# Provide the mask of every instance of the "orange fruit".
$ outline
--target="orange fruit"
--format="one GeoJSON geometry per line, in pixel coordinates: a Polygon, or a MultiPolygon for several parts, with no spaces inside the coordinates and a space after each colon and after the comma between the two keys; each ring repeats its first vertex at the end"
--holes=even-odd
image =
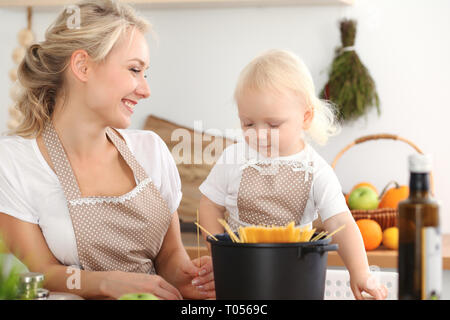
{"type": "Polygon", "coordinates": [[[378,208],[390,208],[397,209],[399,202],[404,200],[408,198],[409,194],[409,187],[405,185],[399,185],[396,181],[391,181],[383,190],[378,208]],[[391,188],[387,189],[391,184],[395,184],[395,186],[391,188]]]}
{"type": "Polygon", "coordinates": [[[398,249],[399,235],[399,231],[397,227],[392,227],[385,229],[383,232],[383,245],[388,248],[391,249],[396,250],[398,249]]]}
{"type": "Polygon", "coordinates": [[[356,189],[356,188],[363,187],[368,187],[372,189],[378,194],[378,191],[376,187],[375,189],[375,186],[369,182],[362,182],[358,183],[356,186],[355,185],[352,189],[349,193],[349,194],[353,192],[352,191],[356,189]]]}
{"type": "Polygon", "coordinates": [[[382,230],[380,226],[376,221],[368,219],[361,219],[356,221],[356,223],[361,233],[366,251],[373,250],[379,247],[381,243],[383,238],[383,234],[382,230]]]}

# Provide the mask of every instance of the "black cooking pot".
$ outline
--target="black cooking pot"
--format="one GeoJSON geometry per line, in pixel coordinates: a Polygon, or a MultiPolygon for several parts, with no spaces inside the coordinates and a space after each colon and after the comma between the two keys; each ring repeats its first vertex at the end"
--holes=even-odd
{"type": "Polygon", "coordinates": [[[332,238],[310,242],[288,243],[233,243],[228,234],[215,235],[217,241],[208,236],[207,240],[211,245],[213,266],[217,299],[236,299],[251,300],[256,299],[260,300],[269,299],[320,300],[324,297],[325,282],[328,251],[335,251],[339,248],[337,244],[330,244],[332,238]]]}

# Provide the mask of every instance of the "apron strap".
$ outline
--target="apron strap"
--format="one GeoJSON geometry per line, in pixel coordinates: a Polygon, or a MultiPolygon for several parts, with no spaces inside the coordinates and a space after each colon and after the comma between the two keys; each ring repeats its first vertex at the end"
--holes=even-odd
{"type": "Polygon", "coordinates": [[[81,194],[74,173],[58,136],[51,121],[48,121],[45,125],[42,134],[43,141],[45,145],[56,174],[62,186],[65,195],[68,201],[80,198],[81,194]]]}
{"type": "Polygon", "coordinates": [[[116,130],[110,127],[106,127],[106,132],[108,136],[116,147],[128,165],[132,170],[136,177],[139,183],[148,178],[148,177],[145,171],[133,155],[123,139],[119,137],[119,135],[116,130]]]}
{"type": "MultiPolygon", "coordinates": [[[[57,176],[61,184],[67,200],[68,201],[76,200],[81,198],[81,193],[79,189],[77,181],[65,151],[51,121],[48,121],[45,125],[42,134],[43,141],[46,147],[57,176]]],[[[107,127],[106,133],[118,150],[130,168],[131,168],[139,183],[146,179],[148,177],[141,165],[137,161],[123,140],[117,134],[114,129],[107,127]]]]}

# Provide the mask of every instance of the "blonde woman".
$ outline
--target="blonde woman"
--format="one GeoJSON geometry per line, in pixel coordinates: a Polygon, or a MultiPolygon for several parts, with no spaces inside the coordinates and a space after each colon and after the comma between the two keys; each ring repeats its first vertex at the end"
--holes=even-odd
{"type": "Polygon", "coordinates": [[[217,222],[217,218],[223,218],[226,209],[228,213],[228,223],[236,230],[239,226],[258,225],[286,225],[292,221],[298,226],[310,226],[319,214],[327,231],[331,232],[343,225],[347,226],[333,237],[334,242],[339,243],[339,253],[350,272],[352,290],[357,299],[362,299],[362,292],[366,291],[378,299],[385,299],[387,295],[386,287],[376,285],[371,276],[363,243],[359,230],[348,209],[338,180],[333,170],[320,155],[316,152],[308,141],[309,138],[319,144],[325,144],[330,136],[338,132],[339,127],[335,122],[332,106],[316,97],[312,78],[305,64],[294,53],[283,50],[270,50],[253,59],[241,72],[235,91],[235,99],[237,103],[239,116],[245,140],[226,148],[200,189],[203,194],[200,206],[200,216],[201,224],[212,233],[223,233],[223,227],[217,222]]]}
{"type": "Polygon", "coordinates": [[[67,21],[71,15],[64,10],[47,31],[43,42],[31,46],[19,68],[18,75],[23,91],[17,106],[24,116],[18,128],[8,136],[0,138],[0,230],[10,250],[26,263],[30,270],[45,273],[45,286],[48,290],[71,292],[86,298],[117,298],[126,293],[149,292],[163,299],[210,298],[215,296],[211,260],[207,258],[190,261],[181,241],[177,210],[181,197],[180,177],[172,157],[166,146],[156,134],[150,131],[126,130],[139,100],[150,97],[150,90],[146,80],[145,71],[149,64],[149,49],[144,35],[151,26],[127,5],[111,0],[78,2],[80,27],[71,28],[67,21]],[[74,269],[67,266],[81,268],[79,279],[74,278],[74,269]]]}

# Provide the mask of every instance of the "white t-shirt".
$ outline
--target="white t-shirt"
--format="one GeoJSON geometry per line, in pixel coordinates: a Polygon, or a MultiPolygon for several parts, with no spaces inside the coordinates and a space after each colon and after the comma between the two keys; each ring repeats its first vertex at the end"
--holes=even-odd
{"type": "MultiPolygon", "coordinates": [[[[5,213],[21,220],[39,225],[50,249],[55,257],[64,265],[79,265],[75,236],[64,193],[57,177],[42,155],[35,139],[27,139],[17,136],[5,136],[0,138],[0,212],[5,213]]],[[[182,198],[180,177],[173,158],[166,145],[156,133],[150,131],[125,129],[127,130],[119,130],[131,152],[135,157],[166,201],[171,213],[176,211],[182,198]]]]}
{"type": "MultiPolygon", "coordinates": [[[[230,146],[225,149],[206,179],[199,188],[203,195],[215,203],[226,208],[232,218],[240,221],[237,203],[238,194],[242,173],[241,167],[251,161],[260,160],[265,161],[269,160],[250,147],[245,142],[241,141],[230,146]]],[[[336,175],[331,167],[309,144],[305,144],[305,148],[300,152],[291,156],[279,157],[270,159],[272,161],[283,160],[290,161],[313,161],[313,179],[309,195],[303,216],[299,225],[307,225],[320,216],[323,221],[339,213],[344,212],[349,210],[344,197],[341,186],[336,175]]]]}

